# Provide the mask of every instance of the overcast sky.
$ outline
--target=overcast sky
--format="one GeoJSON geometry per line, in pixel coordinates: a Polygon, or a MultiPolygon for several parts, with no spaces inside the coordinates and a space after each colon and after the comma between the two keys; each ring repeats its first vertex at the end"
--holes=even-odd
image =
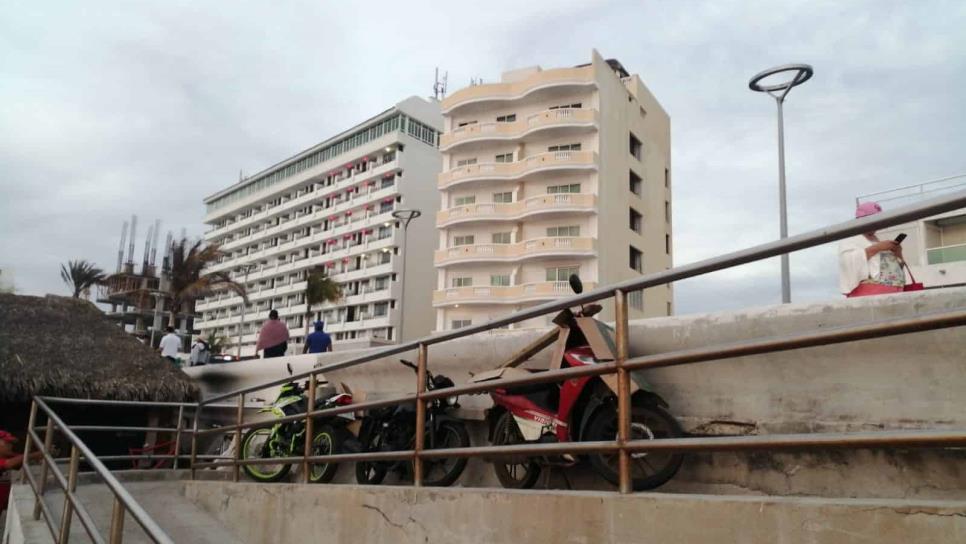
{"type": "MultiPolygon", "coordinates": [[[[960,1],[768,2],[738,1],[690,2],[495,1],[481,2],[154,2],[7,2],[0,6],[0,268],[14,270],[17,290],[23,294],[68,293],[58,276],[59,263],[83,257],[113,271],[121,225],[133,212],[140,216],[139,239],[150,221],[160,217],[164,228],[199,235],[204,231],[202,198],[238,180],[239,169],[250,174],[357,123],[409,95],[430,95],[435,66],[448,70],[451,93],[476,76],[493,82],[504,69],[533,65],[556,67],[589,62],[592,47],[640,75],[672,117],[675,264],[682,264],[778,238],[775,109],[772,99],[747,90],[748,77],[769,66],[804,61],[815,66],[815,78],[791,93],[785,107],[790,232],[797,233],[849,218],[855,195],[966,172],[966,3],[960,1]]],[[[780,299],[777,259],[677,284],[675,293],[678,313],[770,304],[780,299]]],[[[793,300],[806,301],[837,298],[834,248],[822,247],[792,256],[793,300]]]]}

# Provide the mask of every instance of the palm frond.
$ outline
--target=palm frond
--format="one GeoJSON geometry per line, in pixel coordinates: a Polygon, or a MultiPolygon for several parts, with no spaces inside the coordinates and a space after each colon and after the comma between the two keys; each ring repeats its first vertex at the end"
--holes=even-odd
{"type": "Polygon", "coordinates": [[[64,282],[72,291],[73,298],[79,298],[81,293],[85,290],[95,285],[103,284],[106,278],[104,272],[93,264],[85,260],[69,261],[66,265],[62,264],[60,272],[61,277],[64,282]]]}

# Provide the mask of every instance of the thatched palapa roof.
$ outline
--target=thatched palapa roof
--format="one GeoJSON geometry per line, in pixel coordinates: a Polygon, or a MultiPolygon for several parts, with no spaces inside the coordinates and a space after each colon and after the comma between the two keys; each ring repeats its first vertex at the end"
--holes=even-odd
{"type": "Polygon", "coordinates": [[[197,397],[197,387],[188,376],[163,359],[153,350],[122,330],[91,303],[83,300],[55,296],[37,297],[0,294],[0,402],[27,401],[34,395],[126,400],[183,401],[197,397]]]}

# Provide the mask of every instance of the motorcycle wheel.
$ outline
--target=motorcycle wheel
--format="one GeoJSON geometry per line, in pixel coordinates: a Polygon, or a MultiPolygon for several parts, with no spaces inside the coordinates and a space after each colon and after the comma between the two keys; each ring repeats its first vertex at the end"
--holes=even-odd
{"type": "MultiPolygon", "coordinates": [[[[355,470],[357,483],[367,485],[378,485],[384,480],[387,474],[390,462],[370,461],[364,461],[355,463],[355,470]]],[[[362,441],[362,451],[367,452],[373,452],[380,451],[383,437],[378,432],[362,441]]]]}
{"type": "MultiPolygon", "coordinates": [[[[467,464],[467,458],[441,458],[423,460],[424,473],[423,486],[449,486],[456,482],[464,470],[467,464]]],[[[443,421],[439,426],[432,441],[427,435],[426,445],[433,444],[435,449],[470,447],[470,441],[468,433],[463,423],[451,421],[443,421]]]]}
{"type": "MultiPolygon", "coordinates": [[[[272,457],[267,444],[272,435],[271,429],[259,428],[247,432],[242,439],[241,459],[264,459],[272,457]]],[[[246,475],[257,482],[267,483],[280,481],[286,477],[291,469],[289,464],[246,464],[241,467],[246,475]]]]}
{"type": "MultiPolygon", "coordinates": [[[[533,487],[539,479],[541,468],[538,463],[528,457],[498,458],[493,459],[494,470],[498,479],[503,487],[514,489],[528,489],[533,487]]],[[[520,444],[525,442],[516,422],[510,412],[504,412],[499,418],[495,426],[493,444],[498,446],[520,444]]]]}
{"type": "MultiPolygon", "coordinates": [[[[340,431],[330,426],[326,425],[320,428],[315,434],[312,444],[312,451],[314,456],[331,455],[339,452],[344,438],[340,431]]],[[[338,463],[330,462],[326,463],[311,464],[309,468],[309,481],[312,483],[329,483],[334,477],[338,468],[338,463]]]]}
{"type": "MultiPolygon", "coordinates": [[[[638,491],[656,488],[670,480],[678,472],[683,460],[683,454],[668,452],[642,452],[631,454],[631,471],[633,490],[638,491]]],[[[631,440],[648,440],[681,437],[683,432],[679,424],[663,407],[648,403],[638,402],[631,406],[631,440]]],[[[613,406],[604,406],[591,418],[584,441],[614,441],[617,436],[617,414],[613,406]]],[[[619,455],[615,453],[600,453],[589,456],[591,467],[608,481],[615,485],[619,485],[619,455]]]]}

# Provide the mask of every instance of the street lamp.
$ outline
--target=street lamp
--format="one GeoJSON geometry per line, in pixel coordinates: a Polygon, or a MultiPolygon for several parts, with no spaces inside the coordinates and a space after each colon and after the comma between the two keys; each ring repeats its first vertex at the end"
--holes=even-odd
{"type": "Polygon", "coordinates": [[[392,212],[391,216],[403,222],[404,236],[402,254],[402,274],[403,280],[400,293],[399,304],[400,324],[399,329],[399,341],[402,342],[403,338],[404,323],[403,306],[405,290],[406,270],[406,258],[408,251],[408,227],[411,222],[422,215],[421,211],[417,209],[400,209],[392,212]]]}
{"type": "MultiPolygon", "coordinates": [[[[238,333],[238,340],[236,350],[236,356],[240,361],[241,353],[242,339],[244,323],[244,317],[247,310],[247,305],[245,301],[245,297],[242,297],[239,328],[238,333]]],[[[248,284],[248,277],[251,270],[258,267],[256,263],[249,263],[248,265],[244,265],[238,268],[238,271],[244,271],[244,287],[247,292],[248,284]]]]}
{"type": "MultiPolygon", "coordinates": [[[[803,83],[813,76],[813,67],[807,64],[788,64],[768,69],[757,74],[749,81],[749,89],[758,92],[764,92],[776,99],[778,111],[778,138],[779,172],[780,228],[780,234],[781,240],[787,238],[787,220],[783,124],[783,101],[792,88],[803,83]],[[763,79],[783,72],[794,72],[793,77],[786,82],[768,85],[760,84],[763,79]]],[[[791,302],[790,287],[789,257],[787,253],[781,255],[782,302],[787,303],[791,302]]]]}

